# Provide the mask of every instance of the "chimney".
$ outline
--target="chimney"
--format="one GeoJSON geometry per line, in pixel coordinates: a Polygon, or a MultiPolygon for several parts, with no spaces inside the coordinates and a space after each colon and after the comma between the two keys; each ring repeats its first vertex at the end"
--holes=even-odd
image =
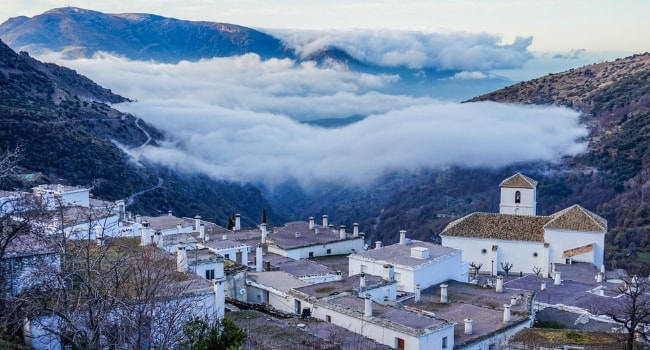
{"type": "Polygon", "coordinates": [[[507,304],[504,304],[503,321],[505,323],[510,323],[511,321],[511,305],[507,304]]]}
{"type": "Polygon", "coordinates": [[[179,243],[177,247],[177,270],[180,272],[186,272],[188,269],[188,265],[186,247],[183,243],[179,243]]]}
{"type": "Polygon", "coordinates": [[[258,244],[256,250],[256,272],[262,272],[263,270],[263,248],[262,244],[258,244]]]}
{"type": "Polygon", "coordinates": [[[295,232],[295,234],[294,234],[296,238],[299,238],[300,236],[300,232],[295,232]]]}
{"type": "Polygon", "coordinates": [[[200,223],[199,228],[199,236],[201,239],[205,239],[206,238],[205,233],[205,225],[204,223],[200,223]]]}
{"type": "Polygon", "coordinates": [[[441,288],[440,293],[441,297],[440,302],[443,303],[448,303],[448,285],[446,284],[441,284],[440,287],[441,288]]]}
{"type": "Polygon", "coordinates": [[[546,289],[546,281],[542,281],[541,284],[540,290],[542,290],[542,291],[546,289]]]}
{"type": "Polygon", "coordinates": [[[197,215],[194,218],[194,230],[198,232],[201,224],[201,216],[197,215]]]}
{"type": "Polygon", "coordinates": [[[561,283],[561,272],[557,271],[556,270],[554,277],[554,285],[560,285],[561,283]]]}
{"type": "Polygon", "coordinates": [[[313,230],[315,225],[315,220],[313,216],[312,216],[310,217],[309,218],[309,230],[313,230]]]}
{"type": "Polygon", "coordinates": [[[224,305],[225,293],[225,289],[223,285],[223,281],[214,281],[213,289],[215,294],[215,308],[216,319],[220,319],[225,315],[224,305]]]}
{"type": "Polygon", "coordinates": [[[168,212],[168,216],[174,216],[172,214],[172,210],[169,210],[168,212]]]}
{"type": "Polygon", "coordinates": [[[345,232],[346,226],[344,225],[340,225],[339,228],[339,239],[342,240],[346,239],[346,230],[345,232]]]}
{"type": "Polygon", "coordinates": [[[363,272],[361,272],[360,277],[360,288],[362,288],[362,289],[366,287],[366,282],[365,273],[363,272]]]}
{"type": "Polygon", "coordinates": [[[182,224],[180,221],[177,225],[177,231],[179,234],[182,233],[182,224]]]}
{"type": "Polygon", "coordinates": [[[468,318],[464,320],[464,326],[465,324],[464,330],[464,334],[469,335],[471,335],[473,332],[473,320],[468,318]]]}
{"type": "Polygon", "coordinates": [[[380,241],[376,241],[376,245],[375,249],[380,249],[382,245],[382,242],[380,241]]]}
{"type": "Polygon", "coordinates": [[[227,234],[223,234],[222,236],[222,240],[224,241],[228,239],[228,238],[227,234]]]}
{"type": "Polygon", "coordinates": [[[518,300],[516,295],[512,295],[514,296],[511,296],[511,305],[513,306],[517,305],[517,302],[518,300]]]}
{"type": "Polygon", "coordinates": [[[605,274],[606,270],[605,272],[605,266],[603,263],[600,268],[600,272],[604,274],[605,274]]]}
{"type": "Polygon", "coordinates": [[[126,217],[125,204],[124,200],[119,200],[115,202],[117,206],[119,216],[119,220],[121,221],[125,220],[126,217]]]}
{"type": "Polygon", "coordinates": [[[240,231],[241,229],[241,221],[240,214],[235,214],[235,225],[233,229],[233,231],[240,231]]]}
{"type": "Polygon", "coordinates": [[[316,235],[320,234],[319,233],[319,227],[315,226],[314,229],[315,236],[316,235]]]}
{"type": "Polygon", "coordinates": [[[103,236],[102,227],[99,225],[97,225],[94,227],[95,231],[95,238],[98,239],[103,238],[103,236]]]}
{"type": "Polygon", "coordinates": [[[156,247],[161,248],[163,247],[163,236],[161,231],[160,230],[156,230],[154,234],[154,243],[156,247]]]}
{"type": "Polygon", "coordinates": [[[401,230],[399,231],[400,235],[399,244],[401,245],[405,245],[406,243],[406,230],[401,230]]]}
{"type": "Polygon", "coordinates": [[[266,243],[267,232],[267,228],[266,223],[262,223],[260,224],[261,236],[261,242],[262,244],[266,243]]]}
{"type": "Polygon", "coordinates": [[[496,279],[496,293],[503,293],[504,289],[503,288],[503,276],[499,275],[496,279]]]}
{"type": "Polygon", "coordinates": [[[602,283],[603,281],[603,274],[600,272],[598,272],[596,276],[596,282],[598,283],[602,283]]]}
{"type": "Polygon", "coordinates": [[[413,258],[420,259],[429,259],[430,257],[430,252],[428,248],[422,247],[412,247],[410,250],[412,259],[413,258]]]}
{"type": "Polygon", "coordinates": [[[135,221],[136,219],[136,223],[140,224],[142,222],[142,218],[140,214],[137,214],[135,218],[136,218],[135,221]]]}
{"type": "Polygon", "coordinates": [[[141,245],[144,246],[151,244],[150,235],[150,226],[149,222],[145,221],[143,221],[140,228],[141,232],[141,245]]]}
{"type": "Polygon", "coordinates": [[[336,273],[336,279],[334,280],[338,281],[341,281],[343,279],[342,272],[342,271],[337,270],[336,273]]]}
{"type": "Polygon", "coordinates": [[[364,318],[367,319],[372,317],[372,302],[370,294],[365,294],[364,313],[364,318]]]}
{"type": "Polygon", "coordinates": [[[395,281],[394,274],[394,269],[393,265],[387,264],[383,265],[383,266],[386,271],[386,278],[389,282],[393,282],[395,281]]]}
{"type": "Polygon", "coordinates": [[[60,194],[64,194],[65,193],[65,189],[63,185],[59,184],[57,186],[57,190],[60,194]]]}
{"type": "Polygon", "coordinates": [[[357,223],[353,223],[353,237],[355,238],[359,237],[359,224],[357,223]]]}
{"type": "Polygon", "coordinates": [[[416,284],[415,289],[415,297],[414,299],[415,303],[419,303],[421,300],[421,288],[420,284],[416,284]]]}
{"type": "Polygon", "coordinates": [[[328,226],[328,216],[329,215],[325,214],[322,217],[322,226],[323,228],[327,228],[328,226]]]}

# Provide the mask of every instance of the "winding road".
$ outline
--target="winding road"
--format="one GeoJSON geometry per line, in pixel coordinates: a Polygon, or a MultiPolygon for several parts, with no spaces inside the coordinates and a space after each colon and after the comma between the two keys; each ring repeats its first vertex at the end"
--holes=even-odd
{"type": "MultiPolygon", "coordinates": [[[[150,191],[160,188],[164,183],[164,181],[159,175],[157,184],[155,186],[133,193],[128,197],[124,200],[126,206],[130,206],[134,201],[136,197],[150,191]]],[[[152,139],[149,133],[139,124],[140,118],[136,118],[135,122],[135,126],[143,132],[147,139],[144,143],[135,149],[141,149],[145,147],[149,144],[152,139]]]]}

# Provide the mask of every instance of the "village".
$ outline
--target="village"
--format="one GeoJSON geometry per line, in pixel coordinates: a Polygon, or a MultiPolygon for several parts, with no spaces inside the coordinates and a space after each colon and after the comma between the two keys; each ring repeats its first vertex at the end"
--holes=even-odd
{"type": "MultiPolygon", "coordinates": [[[[518,172],[500,183],[500,209],[498,213],[472,213],[450,222],[440,234],[441,244],[409,239],[408,232],[395,227],[400,242],[390,245],[367,241],[358,223],[346,228],[325,214],[271,228],[263,221],[256,227],[243,227],[237,213],[231,229],[194,217],[176,217],[172,211],[158,216],[144,216],[127,212],[125,201],[108,202],[92,199],[88,188],[53,185],[36,186],[31,193],[1,192],[2,211],[20,213],[20,199],[32,195],[46,204],[49,211],[59,213],[41,225],[43,234],[100,248],[114,242],[139,249],[153,249],[154,260],[175,274],[174,283],[161,289],[166,304],[174,303],[175,319],[205,314],[217,319],[249,309],[264,315],[265,322],[282,322],[299,333],[328,326],[328,335],[337,334],[340,349],[538,349],[564,349],[572,343],[562,340],[548,343],[540,332],[559,332],[553,329],[532,328],[537,323],[556,324],[584,338],[583,349],[613,348],[629,335],[643,343],[646,324],[630,325],[609,314],[609,309],[621,311],[620,302],[646,284],[647,277],[629,276],[623,271],[606,269],[604,257],[607,220],[576,204],[549,216],[537,216],[536,181],[518,172]],[[597,338],[589,345],[589,335],[593,332],[611,334],[612,338],[597,338]]],[[[9,295],[18,297],[35,286],[47,284],[37,277],[46,269],[60,271],[63,257],[52,245],[21,239],[9,244],[1,262],[8,272],[3,278],[9,295]]],[[[61,315],[42,314],[24,321],[24,343],[36,349],[66,349],[60,333],[54,331],[61,315]]],[[[150,322],[148,335],[139,343],[142,349],[163,348],[164,332],[174,325],[150,322]]],[[[251,338],[250,317],[239,319],[251,338]]],[[[304,341],[285,348],[309,348],[304,341]]],[[[246,348],[264,348],[247,339],[246,348]]],[[[161,307],[157,306],[156,317],[165,317],[161,307]]]]}

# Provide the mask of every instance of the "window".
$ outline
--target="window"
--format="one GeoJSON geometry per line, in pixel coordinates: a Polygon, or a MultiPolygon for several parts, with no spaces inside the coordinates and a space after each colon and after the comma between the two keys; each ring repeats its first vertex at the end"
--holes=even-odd
{"type": "Polygon", "coordinates": [[[442,348],[444,349],[448,348],[448,337],[446,336],[442,338],[442,348]]]}
{"type": "Polygon", "coordinates": [[[331,249],[327,249],[327,254],[331,254],[331,249]]]}
{"type": "Polygon", "coordinates": [[[396,348],[399,350],[404,350],[405,348],[405,343],[404,339],[396,337],[396,348]]]}
{"type": "Polygon", "coordinates": [[[493,344],[489,344],[488,349],[489,350],[495,350],[496,348],[496,344],[492,343],[493,344]]]}
{"type": "Polygon", "coordinates": [[[310,257],[314,257],[314,253],[313,252],[309,252],[308,255],[310,257]]]}
{"type": "Polygon", "coordinates": [[[331,316],[330,315],[326,315],[326,322],[331,323],[331,316]]]}
{"type": "Polygon", "coordinates": [[[210,269],[205,271],[205,278],[208,280],[214,280],[215,278],[215,271],[214,269],[210,269]]]}
{"type": "Polygon", "coordinates": [[[515,194],[515,203],[520,203],[521,201],[521,193],[520,191],[516,191],[515,194]]]}
{"type": "Polygon", "coordinates": [[[225,253],[224,258],[229,260],[230,258],[230,254],[226,254],[225,253]]]}

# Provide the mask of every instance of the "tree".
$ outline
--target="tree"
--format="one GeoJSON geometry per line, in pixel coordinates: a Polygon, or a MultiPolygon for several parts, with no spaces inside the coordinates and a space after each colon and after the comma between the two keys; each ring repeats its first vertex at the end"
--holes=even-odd
{"type": "Polygon", "coordinates": [[[267,209],[263,208],[262,215],[262,220],[261,222],[266,224],[267,222],[267,215],[266,210],[267,209]]]}
{"type": "Polygon", "coordinates": [[[543,270],[543,268],[541,267],[535,266],[532,268],[533,274],[534,272],[536,276],[539,277],[541,273],[543,270]]]}
{"type": "Polygon", "coordinates": [[[206,318],[195,317],[187,322],[183,328],[183,332],[184,338],[181,344],[190,350],[236,350],[243,344],[246,338],[246,332],[237,326],[234,322],[227,318],[221,320],[217,319],[211,321],[206,318]]]}
{"type": "Polygon", "coordinates": [[[229,230],[232,230],[234,228],[235,224],[235,217],[234,212],[232,215],[228,217],[227,226],[225,227],[229,230]]]}
{"type": "Polygon", "coordinates": [[[625,332],[624,350],[635,350],[635,337],[639,337],[645,340],[648,339],[643,329],[644,324],[650,323],[650,296],[648,295],[650,283],[647,279],[636,276],[622,276],[624,284],[617,289],[622,295],[618,298],[607,298],[607,303],[604,305],[598,305],[597,309],[602,311],[602,313],[621,325],[625,332]]]}
{"type": "Polygon", "coordinates": [[[22,160],[23,149],[21,146],[17,146],[13,149],[8,149],[4,151],[0,159],[0,180],[4,179],[14,173],[15,169],[20,161],[22,160]]]}
{"type": "Polygon", "coordinates": [[[470,267],[474,269],[474,276],[476,277],[478,274],[480,269],[483,265],[482,263],[478,264],[471,262],[469,265],[470,267]]]}
{"type": "Polygon", "coordinates": [[[512,269],[513,265],[512,263],[507,262],[503,262],[500,264],[505,273],[506,280],[508,278],[509,272],[512,269]]]}

